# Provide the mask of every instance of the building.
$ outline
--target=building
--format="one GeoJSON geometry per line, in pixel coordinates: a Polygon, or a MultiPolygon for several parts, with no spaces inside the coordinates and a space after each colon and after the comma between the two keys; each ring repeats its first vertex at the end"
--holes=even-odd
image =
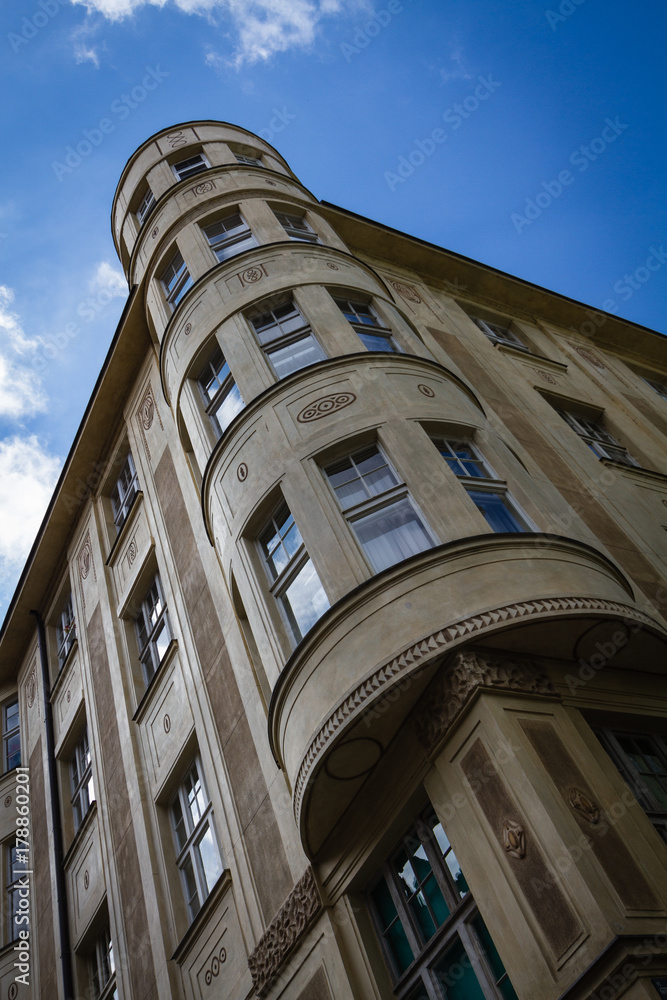
{"type": "Polygon", "coordinates": [[[114,198],[111,228],[132,293],[0,635],[4,772],[0,786],[3,897],[0,995],[11,1000],[98,997],[126,1000],[240,1000],[256,995],[287,1000],[559,1000],[650,1000],[667,995],[667,691],[665,686],[667,359],[664,337],[313,198],[273,147],[241,127],[203,120],[174,127],[150,137],[127,162],[114,198]]]}

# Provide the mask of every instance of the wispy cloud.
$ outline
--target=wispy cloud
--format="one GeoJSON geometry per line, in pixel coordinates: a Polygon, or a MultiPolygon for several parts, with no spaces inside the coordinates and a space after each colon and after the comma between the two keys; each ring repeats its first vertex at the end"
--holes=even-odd
{"type": "Polygon", "coordinates": [[[99,54],[99,46],[92,44],[93,37],[97,34],[98,26],[92,21],[86,20],[75,28],[71,34],[71,39],[74,49],[75,60],[78,65],[88,61],[93,63],[96,69],[99,68],[100,63],[99,54]]]}
{"type": "Polygon", "coordinates": [[[453,80],[464,79],[473,79],[473,74],[466,69],[463,51],[461,46],[455,43],[450,48],[449,62],[446,66],[438,68],[441,86],[453,80]]]}
{"type": "Polygon", "coordinates": [[[112,298],[119,297],[126,298],[128,294],[128,287],[127,282],[122,272],[116,267],[107,261],[99,263],[93,274],[92,278],[89,281],[89,290],[94,294],[104,293],[108,295],[112,298]]]}
{"type": "Polygon", "coordinates": [[[18,316],[11,308],[14,298],[13,290],[5,286],[0,286],[0,416],[12,419],[20,419],[26,416],[32,416],[46,408],[46,398],[43,392],[40,381],[30,363],[40,345],[39,340],[26,336],[18,316]]]}
{"type": "Polygon", "coordinates": [[[61,459],[47,451],[35,435],[23,436],[17,435],[0,442],[0,584],[20,569],[29,551],[48,504],[62,464],[61,459]]]}
{"type": "Polygon", "coordinates": [[[254,63],[268,60],[275,54],[294,48],[308,48],[314,41],[321,21],[325,17],[348,14],[361,9],[368,10],[369,0],[70,0],[74,4],[85,6],[89,13],[100,13],[110,20],[118,21],[133,14],[142,7],[149,5],[161,8],[172,2],[181,12],[214,18],[218,15],[229,18],[238,36],[238,47],[232,63],[238,67],[245,63],[254,63]]]}

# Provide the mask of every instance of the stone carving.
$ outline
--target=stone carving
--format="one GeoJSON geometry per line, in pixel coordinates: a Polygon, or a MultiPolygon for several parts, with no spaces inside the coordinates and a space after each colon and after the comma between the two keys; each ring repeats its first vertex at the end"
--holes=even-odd
{"type": "Polygon", "coordinates": [[[9,1000],[16,1000],[18,993],[18,986],[16,982],[12,982],[9,986],[7,995],[9,1000]]]}
{"type": "Polygon", "coordinates": [[[27,703],[29,708],[32,708],[36,697],[36,667],[34,663],[28,677],[26,686],[27,698],[27,703]]]}
{"type": "Polygon", "coordinates": [[[88,870],[84,871],[83,881],[84,889],[88,890],[90,882],[90,878],[88,870]]]}
{"type": "Polygon", "coordinates": [[[185,324],[184,331],[184,335],[188,337],[192,330],[192,323],[189,322],[185,324]]]}
{"type": "Polygon", "coordinates": [[[277,186],[276,182],[275,182],[271,180],[266,180],[266,184],[273,187],[277,186]]]}
{"type": "Polygon", "coordinates": [[[553,385],[557,385],[558,383],[557,379],[552,375],[544,370],[538,369],[537,372],[538,377],[547,383],[553,385]]]}
{"type": "Polygon", "coordinates": [[[600,816],[600,811],[597,805],[587,794],[577,787],[571,787],[569,790],[568,799],[570,806],[588,821],[591,825],[595,825],[599,822],[600,816]]]}
{"type": "Polygon", "coordinates": [[[159,230],[158,226],[155,226],[151,234],[152,239],[154,239],[158,236],[159,232],[159,230]]]}
{"type": "Polygon", "coordinates": [[[237,477],[240,482],[244,482],[248,476],[248,467],[245,462],[241,462],[237,468],[237,477]]]}
{"type": "Polygon", "coordinates": [[[171,149],[175,149],[185,145],[187,141],[183,134],[183,132],[179,130],[168,134],[166,137],[171,149]]]}
{"type": "Polygon", "coordinates": [[[331,262],[327,262],[327,267],[332,270],[339,270],[339,268],[337,264],[331,262]]]}
{"type": "Polygon", "coordinates": [[[503,823],[503,842],[505,849],[509,856],[520,860],[525,858],[526,853],[525,832],[520,823],[510,819],[505,819],[503,823]]]}
{"type": "Polygon", "coordinates": [[[163,721],[163,725],[165,733],[168,734],[171,729],[171,720],[169,714],[165,714],[163,721]]]}
{"type": "Polygon", "coordinates": [[[205,972],[204,979],[207,986],[211,984],[213,978],[217,977],[221,970],[221,966],[227,961],[227,952],[225,947],[221,947],[210,959],[210,965],[205,972]]]}
{"type": "Polygon", "coordinates": [[[130,543],[128,547],[127,560],[128,558],[128,566],[131,568],[137,556],[138,552],[138,547],[135,539],[133,538],[130,543]]]}
{"type": "Polygon", "coordinates": [[[263,273],[261,269],[257,267],[251,267],[244,271],[241,276],[241,280],[245,283],[254,283],[262,279],[263,273]]]}
{"type": "Polygon", "coordinates": [[[586,348],[581,346],[575,346],[575,351],[585,360],[601,371],[606,369],[605,364],[593,352],[586,348]]]}
{"type": "Polygon", "coordinates": [[[155,411],[155,404],[151,386],[150,385],[145,395],[140,408],[141,420],[144,430],[149,430],[153,422],[155,411]]]}
{"type": "Polygon", "coordinates": [[[256,994],[260,995],[275,977],[285,959],[305,933],[311,923],[323,906],[312,868],[308,867],[263,935],[257,946],[248,959],[248,964],[252,977],[253,986],[256,994]]]}
{"type": "Polygon", "coordinates": [[[90,571],[92,560],[92,547],[89,533],[87,534],[83,544],[83,546],[78,559],[81,579],[86,579],[90,571]]]}
{"type": "Polygon", "coordinates": [[[68,705],[71,701],[71,692],[68,688],[66,695],[66,701],[68,705]]]}
{"type": "Polygon", "coordinates": [[[404,283],[392,280],[390,280],[390,283],[393,287],[403,299],[419,304],[423,301],[422,300],[416,291],[414,287],[404,283]]]}
{"type": "Polygon", "coordinates": [[[195,197],[208,193],[216,189],[215,181],[211,180],[207,180],[197,184],[190,190],[195,197]]]}
{"type": "Polygon", "coordinates": [[[534,616],[552,613],[601,611],[638,622],[663,632],[654,620],[636,608],[610,600],[574,596],[538,599],[504,606],[462,620],[426,636],[377,669],[335,708],[311,742],[301,762],[294,786],[294,811],[298,822],[305,785],[312,770],[327,745],[352,715],[361,714],[365,702],[377,700],[382,689],[394,681],[401,673],[408,672],[422,660],[443,652],[450,646],[483,633],[495,626],[534,616]]]}
{"type": "Polygon", "coordinates": [[[434,398],[435,394],[434,390],[430,386],[423,384],[418,384],[418,390],[425,396],[429,398],[434,398]]]}
{"type": "Polygon", "coordinates": [[[435,684],[430,686],[423,699],[419,702],[413,717],[414,729],[421,744],[428,750],[439,740],[465,705],[474,691],[480,687],[486,687],[552,696],[556,696],[556,691],[541,667],[532,661],[491,654],[484,651],[467,648],[454,655],[449,665],[436,679],[435,684]]]}
{"type": "Polygon", "coordinates": [[[310,403],[300,411],[297,417],[297,421],[303,423],[311,422],[320,419],[348,406],[356,400],[356,395],[350,392],[337,392],[319,398],[310,403]]]}
{"type": "Polygon", "coordinates": [[[8,808],[12,803],[12,797],[11,795],[7,795],[4,800],[4,804],[5,808],[8,808]]]}

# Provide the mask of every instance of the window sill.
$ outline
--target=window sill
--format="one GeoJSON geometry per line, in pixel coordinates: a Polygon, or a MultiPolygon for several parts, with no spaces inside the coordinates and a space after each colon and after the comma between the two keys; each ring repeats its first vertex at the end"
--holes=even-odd
{"type": "Polygon", "coordinates": [[[638,466],[631,466],[624,463],[600,457],[599,461],[606,466],[616,471],[621,472],[628,477],[644,484],[652,482],[663,487],[667,487],[667,475],[638,466]]]}
{"type": "Polygon", "coordinates": [[[231,884],[231,871],[227,868],[221,875],[188,928],[171,957],[177,964],[181,964],[186,958],[212,911],[231,884]]]}
{"type": "Polygon", "coordinates": [[[72,842],[65,855],[62,862],[62,867],[66,870],[84,837],[93,822],[93,817],[97,816],[97,799],[90,806],[79,827],[74,835],[72,842]]]}
{"type": "Polygon", "coordinates": [[[178,649],[178,643],[176,639],[172,639],[158,668],[150,680],[141,698],[132,718],[133,722],[141,723],[146,713],[147,706],[151,700],[151,695],[158,685],[159,679],[163,677],[169,665],[173,660],[178,649]]]}
{"type": "Polygon", "coordinates": [[[112,567],[122,542],[128,532],[130,523],[132,523],[136,520],[137,512],[140,506],[140,498],[143,502],[143,490],[138,490],[134,498],[127,515],[111,546],[105,565],[112,567]]]}

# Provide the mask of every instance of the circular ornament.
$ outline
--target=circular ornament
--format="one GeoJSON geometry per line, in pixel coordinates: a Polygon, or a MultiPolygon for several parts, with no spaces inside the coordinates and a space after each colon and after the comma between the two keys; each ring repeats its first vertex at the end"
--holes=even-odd
{"type": "Polygon", "coordinates": [[[169,733],[171,729],[171,720],[169,715],[165,714],[163,721],[163,725],[165,733],[169,733]]]}
{"type": "Polygon", "coordinates": [[[423,384],[419,384],[418,389],[423,395],[429,398],[434,398],[435,394],[434,390],[430,386],[423,384]]]}
{"type": "Polygon", "coordinates": [[[243,462],[238,465],[237,471],[237,477],[240,482],[244,482],[248,476],[248,467],[246,463],[243,462]]]}

